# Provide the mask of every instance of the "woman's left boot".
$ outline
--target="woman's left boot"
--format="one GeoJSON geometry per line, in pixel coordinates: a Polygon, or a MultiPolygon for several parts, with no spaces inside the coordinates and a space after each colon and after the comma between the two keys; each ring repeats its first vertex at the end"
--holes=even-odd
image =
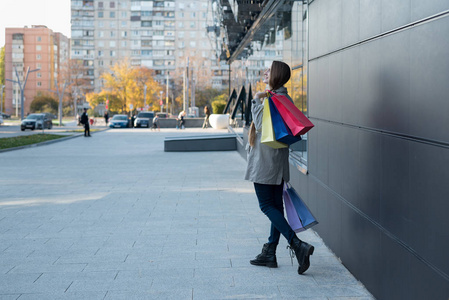
{"type": "Polygon", "coordinates": [[[276,249],[277,245],[275,244],[269,244],[267,243],[263,245],[262,252],[258,255],[257,255],[255,259],[249,261],[252,265],[265,266],[271,268],[277,268],[276,249]]]}
{"type": "Polygon", "coordinates": [[[310,264],[310,255],[312,255],[314,251],[314,246],[302,241],[295,235],[291,241],[290,246],[290,250],[291,248],[294,252],[296,257],[299,265],[298,270],[298,274],[302,274],[309,268],[310,264]]]}

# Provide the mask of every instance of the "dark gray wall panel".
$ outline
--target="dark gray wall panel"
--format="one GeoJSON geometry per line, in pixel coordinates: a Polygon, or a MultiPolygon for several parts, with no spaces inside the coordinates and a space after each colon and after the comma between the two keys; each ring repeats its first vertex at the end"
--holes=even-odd
{"type": "Polygon", "coordinates": [[[314,9],[309,11],[309,58],[313,58],[324,54],[328,52],[329,47],[328,38],[329,31],[328,30],[329,26],[328,19],[328,10],[326,6],[327,5],[325,1],[318,1],[312,5],[314,5],[314,9]]]}
{"type": "Polygon", "coordinates": [[[411,120],[410,125],[412,134],[416,136],[449,143],[449,83],[449,39],[447,38],[449,34],[449,16],[441,19],[426,23],[411,30],[410,66],[411,90],[411,97],[410,112],[411,120]]]}
{"type": "Polygon", "coordinates": [[[427,260],[434,265],[438,265],[441,270],[449,275],[449,261],[448,257],[449,249],[449,220],[448,216],[449,208],[449,171],[447,170],[449,165],[449,149],[421,143],[410,143],[410,198],[406,200],[410,211],[409,219],[410,223],[409,231],[412,232],[408,244],[427,260]]]}
{"type": "Polygon", "coordinates": [[[357,183],[360,177],[359,170],[360,170],[357,165],[358,163],[358,129],[348,127],[343,130],[341,130],[339,136],[341,137],[344,148],[341,152],[342,156],[340,158],[343,168],[339,176],[339,180],[341,180],[341,196],[351,203],[357,203],[358,195],[357,183]]]}
{"type": "Polygon", "coordinates": [[[379,34],[381,33],[381,23],[382,5],[382,1],[360,0],[360,22],[359,29],[360,27],[360,32],[359,36],[361,40],[363,40],[379,34]]]}
{"type": "Polygon", "coordinates": [[[341,120],[336,119],[338,122],[350,124],[360,124],[360,109],[363,99],[360,93],[360,62],[361,64],[360,55],[360,47],[355,47],[341,52],[342,58],[342,70],[341,74],[342,88],[342,96],[340,99],[334,98],[333,101],[340,106],[341,112],[341,120]]]}
{"type": "Polygon", "coordinates": [[[341,12],[342,6],[341,2],[346,0],[334,0],[326,3],[327,8],[326,9],[328,13],[327,17],[328,21],[328,35],[327,33],[328,41],[328,51],[334,51],[340,49],[342,46],[342,17],[341,19],[342,11],[341,12]]]}
{"type": "Polygon", "coordinates": [[[342,19],[341,17],[342,23],[342,47],[347,46],[355,43],[359,41],[359,34],[360,0],[343,0],[342,3],[342,19]]]}
{"type": "Polygon", "coordinates": [[[411,0],[382,0],[382,13],[381,28],[382,32],[388,31],[410,23],[411,19],[411,0]]]}
{"type": "Polygon", "coordinates": [[[410,221],[409,214],[410,198],[409,161],[409,142],[405,140],[383,135],[381,150],[382,159],[380,207],[381,221],[382,226],[402,240],[408,240],[410,233],[410,221]]]}
{"type": "Polygon", "coordinates": [[[422,19],[449,9],[449,0],[431,0],[427,1],[417,0],[411,0],[411,15],[412,21],[414,21],[422,19]]]}
{"type": "Polygon", "coordinates": [[[308,110],[309,116],[316,116],[322,118],[329,118],[331,111],[330,113],[329,103],[330,99],[328,98],[329,92],[329,62],[327,57],[325,57],[309,63],[314,70],[311,70],[309,74],[310,78],[315,78],[314,83],[310,83],[309,90],[309,96],[310,92],[316,100],[314,103],[309,103],[309,108],[308,110]]]}
{"type": "Polygon", "coordinates": [[[328,94],[325,95],[327,110],[328,114],[327,115],[329,120],[341,121],[342,117],[342,110],[345,109],[337,99],[341,99],[343,91],[342,87],[344,83],[344,80],[341,75],[342,71],[342,53],[338,52],[330,58],[328,62],[329,76],[329,81],[327,90],[328,94]]]}

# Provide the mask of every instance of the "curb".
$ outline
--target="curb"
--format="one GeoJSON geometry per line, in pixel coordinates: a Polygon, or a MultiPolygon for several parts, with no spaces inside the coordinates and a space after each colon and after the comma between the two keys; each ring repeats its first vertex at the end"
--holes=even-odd
{"type": "MultiPolygon", "coordinates": [[[[11,148],[3,149],[0,150],[0,153],[23,149],[28,148],[36,147],[40,146],[44,146],[46,145],[64,141],[67,140],[79,137],[84,135],[84,133],[80,133],[76,134],[70,135],[69,136],[53,140],[43,142],[27,145],[16,147],[11,148]]],[[[90,133],[92,134],[97,133],[109,130],[109,128],[101,130],[94,132],[90,133]]]]}

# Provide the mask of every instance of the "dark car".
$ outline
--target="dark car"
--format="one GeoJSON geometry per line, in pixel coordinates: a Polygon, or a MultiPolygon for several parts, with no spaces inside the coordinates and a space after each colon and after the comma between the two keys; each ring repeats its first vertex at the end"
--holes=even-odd
{"type": "Polygon", "coordinates": [[[140,112],[137,116],[134,122],[134,127],[145,127],[149,128],[151,123],[154,116],[154,112],[140,112]]]}
{"type": "Polygon", "coordinates": [[[30,130],[39,129],[45,129],[43,128],[51,129],[53,124],[52,125],[52,120],[47,117],[46,114],[29,114],[26,119],[22,120],[21,125],[21,130],[23,131],[26,129],[32,129],[30,130]]]}
{"type": "Polygon", "coordinates": [[[126,115],[114,115],[112,119],[110,119],[109,124],[108,126],[111,128],[127,128],[129,123],[128,116],[126,115]]]}

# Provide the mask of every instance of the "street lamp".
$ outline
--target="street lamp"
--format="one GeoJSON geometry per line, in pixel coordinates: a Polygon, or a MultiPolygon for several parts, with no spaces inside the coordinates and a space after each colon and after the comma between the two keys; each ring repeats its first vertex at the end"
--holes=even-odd
{"type": "Polygon", "coordinates": [[[23,121],[24,117],[24,92],[28,77],[29,73],[35,72],[40,70],[40,68],[32,70],[31,71],[29,66],[27,69],[25,80],[22,87],[22,83],[20,80],[17,69],[14,65],[15,74],[16,72],[17,81],[16,81],[9,79],[5,79],[8,81],[18,84],[21,92],[21,118],[23,121]]]}
{"type": "Polygon", "coordinates": [[[160,99],[161,111],[162,113],[163,107],[163,103],[162,99],[163,91],[160,91],[160,99]]]}
{"type": "Polygon", "coordinates": [[[147,85],[144,85],[144,108],[146,111],[146,107],[147,103],[146,101],[147,91],[147,85]]]}

